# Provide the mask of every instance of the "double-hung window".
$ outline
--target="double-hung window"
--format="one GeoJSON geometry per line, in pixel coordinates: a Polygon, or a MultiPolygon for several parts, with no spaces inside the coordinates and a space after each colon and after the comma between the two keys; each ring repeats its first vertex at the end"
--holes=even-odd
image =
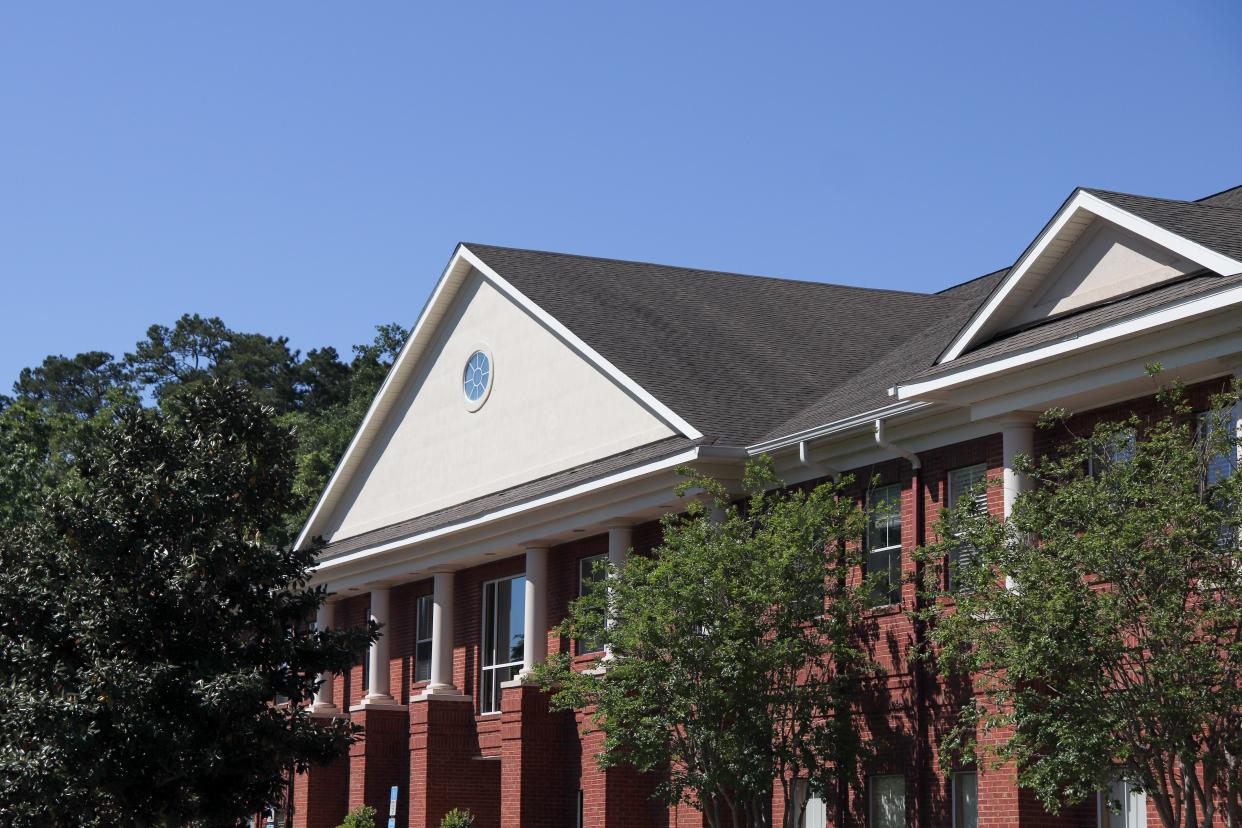
{"type": "Polygon", "coordinates": [[[513,678],[522,667],[524,652],[525,576],[514,576],[484,583],[483,599],[481,677],[481,713],[499,712],[501,699],[500,684],[513,678]]]}
{"type": "Polygon", "coordinates": [[[416,600],[415,662],[414,677],[415,682],[425,682],[430,680],[431,671],[432,641],[433,596],[429,594],[420,596],[416,600]]]}
{"type": "Polygon", "coordinates": [[[906,828],[906,809],[905,780],[902,775],[879,775],[869,778],[869,828],[906,828]]]}
{"type": "MultiPolygon", "coordinates": [[[[607,555],[596,555],[579,560],[579,583],[578,596],[581,597],[591,591],[593,585],[605,579],[607,571],[605,565],[607,555]]],[[[582,655],[599,651],[604,648],[600,642],[588,640],[575,640],[575,654],[582,655]]]]}
{"type": "Polygon", "coordinates": [[[1132,784],[1116,777],[1111,783],[1107,791],[1101,791],[1098,797],[1098,816],[1097,823],[1100,828],[1144,828],[1148,825],[1146,796],[1143,792],[1136,790],[1132,784]]]}
{"type": "Polygon", "coordinates": [[[880,606],[900,603],[901,576],[902,527],[901,514],[901,488],[899,483],[874,488],[868,494],[866,570],[868,577],[872,578],[872,606],[880,606]]]}
{"type": "MultiPolygon", "coordinates": [[[[951,470],[948,475],[947,507],[954,510],[966,497],[973,501],[973,508],[985,513],[988,509],[986,481],[988,469],[984,463],[951,470]]],[[[966,543],[956,543],[950,551],[947,584],[949,591],[957,591],[961,586],[957,571],[963,564],[968,564],[973,556],[973,551],[966,543]]]]}
{"type": "Polygon", "coordinates": [[[800,828],[827,828],[828,824],[826,803],[820,796],[811,794],[807,780],[799,779],[796,783],[795,794],[796,798],[795,807],[803,808],[803,811],[800,828]]]}
{"type": "Polygon", "coordinates": [[[952,779],[953,807],[953,828],[978,828],[978,786],[977,773],[974,771],[954,772],[952,779]]]}
{"type": "Polygon", "coordinates": [[[1211,486],[1232,474],[1238,463],[1237,448],[1232,438],[1237,425],[1231,410],[1201,412],[1198,416],[1197,435],[1207,454],[1205,485],[1211,486]]]}

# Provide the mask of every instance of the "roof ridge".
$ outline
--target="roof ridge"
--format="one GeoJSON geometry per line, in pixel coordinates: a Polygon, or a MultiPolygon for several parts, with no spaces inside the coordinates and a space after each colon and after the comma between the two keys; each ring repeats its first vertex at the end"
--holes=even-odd
{"type": "MultiPolygon", "coordinates": [[[[528,253],[565,258],[670,269],[721,276],[736,277],[742,279],[754,279],[798,285],[806,285],[876,293],[891,294],[927,298],[937,297],[942,291],[930,293],[844,284],[832,282],[725,271],[648,261],[624,259],[528,248],[522,248],[476,242],[461,241],[460,245],[468,248],[479,247],[521,253],[528,253]]],[[[953,297],[942,297],[954,302],[953,297]]]]}
{"type": "MultiPolygon", "coordinates": [[[[1201,203],[1213,198],[1235,191],[1242,190],[1242,183],[1211,194],[1195,200],[1195,203],[1201,203]]],[[[1219,205],[1204,205],[1207,206],[1221,206],[1219,205]]],[[[1228,208],[1232,210],[1236,208],[1228,208]]]]}
{"type": "Polygon", "coordinates": [[[937,291],[933,295],[939,295],[947,292],[996,275],[1012,268],[1012,264],[995,270],[990,272],[946,287],[937,291]]]}
{"type": "Polygon", "coordinates": [[[1242,213],[1242,208],[1231,207],[1222,205],[1204,203],[1200,200],[1185,200],[1169,198],[1095,188],[1084,188],[1083,191],[1093,194],[1115,195],[1180,205],[1242,213]]]}

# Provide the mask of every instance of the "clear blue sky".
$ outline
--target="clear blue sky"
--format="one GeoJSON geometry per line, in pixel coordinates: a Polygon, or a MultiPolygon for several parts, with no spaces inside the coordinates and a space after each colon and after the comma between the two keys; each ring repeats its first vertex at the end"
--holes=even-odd
{"type": "Polygon", "coordinates": [[[130,349],[149,324],[191,312],[220,315],[234,328],[290,336],[296,348],[332,344],[344,351],[385,320],[412,323],[458,239],[874,286],[934,290],[1009,264],[1076,184],[1189,199],[1242,183],[1242,5],[1235,0],[1007,3],[507,2],[8,3],[0,15],[0,390],[47,353],[130,349]]]}

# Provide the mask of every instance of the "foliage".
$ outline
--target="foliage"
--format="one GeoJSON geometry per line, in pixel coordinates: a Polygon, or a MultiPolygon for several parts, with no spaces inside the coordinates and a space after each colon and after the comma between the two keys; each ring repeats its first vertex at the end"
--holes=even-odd
{"type": "Polygon", "coordinates": [[[475,819],[473,814],[468,810],[457,809],[455,808],[445,814],[440,823],[440,828],[470,828],[474,823],[475,819]]]}
{"type": "Polygon", "coordinates": [[[83,442],[32,514],[5,521],[0,537],[0,683],[6,694],[0,709],[0,795],[8,825],[180,825],[234,820],[279,798],[285,772],[338,755],[351,735],[345,722],[313,723],[305,710],[321,672],[347,669],[375,635],[375,629],[310,631],[306,625],[323,599],[321,591],[304,589],[314,552],[290,550],[284,520],[293,502],[294,436],[244,390],[224,383],[205,383],[153,410],[130,401],[92,419],[93,439],[83,442]]]}
{"type": "MultiPolygon", "coordinates": [[[[1160,416],[1101,423],[1088,435],[1068,434],[1059,448],[1035,463],[1026,457],[1019,468],[1035,476],[1036,489],[1019,497],[1007,524],[964,507],[944,515],[939,542],[924,552],[934,561],[968,549],[957,573],[965,587],[950,602],[931,578],[927,589],[939,593],[929,612],[940,660],[955,673],[974,677],[977,701],[968,705],[945,745],[948,758],[965,756],[1016,763],[1020,781],[1052,809],[1087,798],[1117,774],[1145,792],[1166,827],[1210,824],[1222,803],[1233,825],[1242,824],[1242,566],[1238,547],[1242,478],[1228,458],[1236,457],[1236,439],[1221,413],[1237,406],[1237,389],[1214,399],[1207,420],[1195,417],[1179,387],[1159,392],[1160,416]],[[979,735],[990,731],[1006,735],[994,749],[983,748],[979,735]]],[[[1055,411],[1041,423],[1046,428],[1064,427],[1064,415],[1055,411]]]]}
{"type": "Polygon", "coordinates": [[[375,828],[375,822],[376,810],[373,806],[363,805],[351,810],[346,816],[343,822],[338,828],[375,828]]]}
{"type": "Polygon", "coordinates": [[[867,650],[863,614],[872,585],[849,576],[860,564],[864,515],[842,485],[829,483],[809,491],[782,489],[766,459],[748,465],[744,482],[748,499],[742,508],[731,504],[722,483],[684,470],[690,476],[678,493],[700,488],[724,517],[717,521],[697,499],[685,514],[665,517],[662,546],[650,557],[632,556],[621,571],[610,570],[588,595],[574,603],[560,632],[569,638],[604,643],[610,653],[599,670],[576,672],[568,652],[553,657],[536,671],[558,709],[595,708],[594,722],[606,735],[600,762],[605,766],[623,763],[660,774],[659,794],[668,801],[686,801],[702,809],[711,825],[767,826],[774,778],[787,807],[786,825],[800,825],[795,799],[795,779],[806,775],[812,792],[834,802],[842,780],[852,780],[864,749],[854,718],[862,684],[879,673],[867,650]]]}

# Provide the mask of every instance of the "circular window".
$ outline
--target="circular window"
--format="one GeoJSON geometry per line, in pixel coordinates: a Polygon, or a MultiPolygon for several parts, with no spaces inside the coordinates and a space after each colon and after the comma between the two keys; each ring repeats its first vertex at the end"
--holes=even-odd
{"type": "Polygon", "coordinates": [[[472,411],[479,409],[486,400],[491,390],[493,370],[490,355],[482,350],[476,350],[471,354],[466,363],[463,373],[463,392],[468,409],[472,411]]]}

